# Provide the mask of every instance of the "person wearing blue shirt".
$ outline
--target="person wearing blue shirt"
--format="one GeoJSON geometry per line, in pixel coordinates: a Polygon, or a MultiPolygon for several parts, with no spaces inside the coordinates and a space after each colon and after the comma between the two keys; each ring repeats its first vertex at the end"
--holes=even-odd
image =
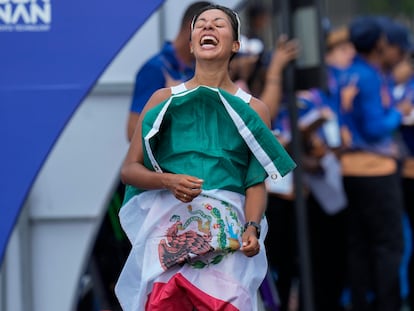
{"type": "MultiPolygon", "coordinates": [[[[401,275],[407,275],[407,279],[403,279],[408,289],[408,293],[406,292],[408,299],[409,305],[412,309],[414,306],[414,257],[410,254],[414,233],[414,179],[414,108],[409,115],[403,118],[402,126],[400,127],[399,138],[401,157],[401,169],[402,185],[404,200],[405,212],[407,216],[411,234],[407,236],[411,242],[403,262],[403,271],[409,270],[401,275]]],[[[400,105],[409,103],[412,107],[414,104],[414,68],[411,57],[408,56],[396,66],[392,72],[392,76],[394,84],[391,92],[393,100],[396,105],[400,105]]]]}
{"type": "MultiPolygon", "coordinates": [[[[409,55],[413,48],[413,44],[410,39],[410,33],[407,27],[397,20],[382,16],[378,18],[386,36],[388,42],[384,54],[384,61],[382,66],[383,82],[383,102],[387,102],[390,106],[399,107],[403,110],[412,111],[413,107],[413,102],[412,98],[413,86],[409,84],[412,76],[412,66],[409,57],[409,55]]],[[[414,137],[410,131],[413,127],[409,125],[412,121],[406,120],[412,117],[403,117],[402,124],[394,136],[398,147],[398,158],[400,170],[400,177],[402,177],[402,188],[404,200],[404,216],[403,220],[404,238],[404,252],[400,267],[401,285],[401,295],[404,299],[407,298],[412,308],[413,305],[414,295],[412,288],[414,282],[414,272],[411,267],[414,263],[410,251],[410,240],[413,238],[409,236],[409,228],[414,222],[414,217],[412,209],[413,203],[413,198],[412,194],[414,190],[411,180],[414,176],[410,167],[410,157],[409,144],[413,145],[414,137]]]]}
{"type": "Polygon", "coordinates": [[[375,17],[358,17],[350,23],[350,39],[356,49],[357,53],[347,73],[350,79],[354,80],[357,92],[350,106],[342,111],[343,122],[349,134],[341,161],[344,185],[348,202],[348,246],[349,260],[348,273],[353,311],[368,310],[382,311],[399,310],[401,306],[399,271],[403,248],[402,223],[403,202],[397,166],[398,153],[393,136],[400,126],[404,112],[383,100],[381,69],[384,59],[384,52],[387,42],[380,24],[375,17]],[[367,299],[369,293],[373,293],[373,300],[367,299]]]}
{"type": "Polygon", "coordinates": [[[210,2],[204,1],[200,1],[190,4],[184,13],[181,22],[180,29],[174,40],[165,42],[161,50],[153,56],[141,67],[136,76],[127,128],[127,132],[128,140],[131,140],[140,113],[152,94],[157,90],[164,87],[169,87],[180,83],[192,77],[194,73],[194,59],[189,47],[190,31],[190,27],[193,16],[202,8],[210,4],[210,2]]]}
{"type": "Polygon", "coordinates": [[[412,43],[410,39],[410,33],[408,29],[401,23],[393,19],[384,16],[380,16],[377,18],[386,37],[387,41],[386,47],[384,53],[383,70],[384,74],[388,76],[388,81],[392,83],[392,72],[395,66],[403,60],[412,49],[412,43]]]}

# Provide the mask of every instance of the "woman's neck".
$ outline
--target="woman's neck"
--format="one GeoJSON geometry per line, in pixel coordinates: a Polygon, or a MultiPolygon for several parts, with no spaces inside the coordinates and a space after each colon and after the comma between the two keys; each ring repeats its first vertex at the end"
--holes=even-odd
{"type": "Polygon", "coordinates": [[[197,64],[194,76],[191,80],[188,81],[187,85],[189,88],[193,88],[202,85],[219,88],[223,89],[231,93],[237,92],[237,86],[233,82],[230,77],[227,66],[211,64],[207,64],[201,65],[202,64],[197,64]]]}

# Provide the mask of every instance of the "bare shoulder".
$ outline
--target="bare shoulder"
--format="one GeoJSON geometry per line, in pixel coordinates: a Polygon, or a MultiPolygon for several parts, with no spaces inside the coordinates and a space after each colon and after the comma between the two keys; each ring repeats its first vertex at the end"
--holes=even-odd
{"type": "Polygon", "coordinates": [[[153,94],[148,101],[146,105],[146,108],[151,108],[162,102],[170,97],[172,93],[170,88],[161,88],[153,93],[153,94]]]}
{"type": "Polygon", "coordinates": [[[267,112],[269,111],[268,107],[264,102],[257,98],[253,96],[250,101],[250,105],[253,109],[259,113],[260,112],[267,112]]]}
{"type": "Polygon", "coordinates": [[[268,106],[262,101],[255,97],[252,97],[250,101],[250,105],[252,109],[256,111],[266,124],[266,125],[270,126],[270,112],[268,106]]]}
{"type": "Polygon", "coordinates": [[[161,88],[154,92],[144,107],[142,112],[140,115],[141,119],[146,113],[146,112],[171,96],[172,93],[170,88],[161,88]]]}

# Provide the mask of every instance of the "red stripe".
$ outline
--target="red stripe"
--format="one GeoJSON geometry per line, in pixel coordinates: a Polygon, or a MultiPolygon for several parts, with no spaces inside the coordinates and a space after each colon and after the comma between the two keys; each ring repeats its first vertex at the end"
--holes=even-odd
{"type": "Polygon", "coordinates": [[[158,282],[154,284],[152,292],[149,294],[145,309],[147,311],[193,311],[194,307],[198,311],[238,311],[238,309],[230,303],[213,297],[204,292],[199,289],[186,279],[183,275],[178,273],[171,278],[167,283],[158,282]]]}

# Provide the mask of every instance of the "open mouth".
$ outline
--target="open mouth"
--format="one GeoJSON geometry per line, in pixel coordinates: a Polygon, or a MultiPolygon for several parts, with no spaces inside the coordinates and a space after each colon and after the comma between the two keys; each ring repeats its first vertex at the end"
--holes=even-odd
{"type": "Polygon", "coordinates": [[[202,37],[200,41],[200,45],[204,47],[211,46],[213,47],[217,45],[218,44],[218,40],[213,36],[209,35],[206,35],[202,37]]]}

